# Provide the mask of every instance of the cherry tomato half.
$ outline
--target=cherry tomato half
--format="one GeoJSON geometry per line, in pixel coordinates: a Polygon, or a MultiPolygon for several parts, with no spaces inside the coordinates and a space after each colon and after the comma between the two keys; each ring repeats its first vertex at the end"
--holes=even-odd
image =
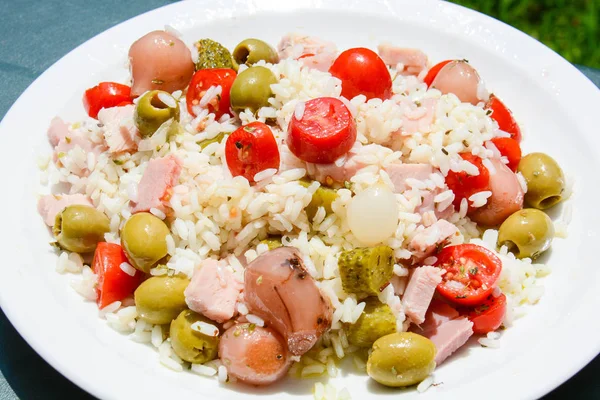
{"type": "Polygon", "coordinates": [[[391,76],[384,62],[376,53],[369,49],[365,48],[352,48],[341,53],[330,67],[329,72],[342,81],[342,91],[341,95],[349,99],[361,94],[365,95],[368,100],[372,98],[379,98],[383,100],[390,98],[392,94],[392,83],[391,76]]]}
{"type": "Polygon", "coordinates": [[[305,111],[299,120],[295,115],[289,121],[287,143],[292,153],[302,160],[313,163],[331,163],[351,149],[355,142],[357,135],[356,124],[350,112],[341,100],[328,97],[323,97],[310,100],[305,103],[305,111]]]}
{"type": "Polygon", "coordinates": [[[98,112],[103,108],[108,108],[132,104],[131,94],[131,89],[129,86],[113,82],[101,82],[96,86],[85,91],[83,98],[83,104],[86,111],[90,117],[97,118],[98,112]]]}
{"type": "Polygon", "coordinates": [[[473,331],[477,334],[486,334],[499,328],[503,321],[506,313],[506,297],[504,294],[500,294],[497,298],[490,294],[483,303],[471,309],[459,310],[463,313],[466,313],[468,319],[473,322],[473,331]]]}
{"type": "Polygon", "coordinates": [[[133,277],[120,268],[121,264],[128,261],[120,245],[106,242],[99,242],[95,251],[92,265],[94,272],[98,278],[96,287],[98,307],[101,309],[116,301],[120,301],[129,296],[132,295],[141,282],[143,277],[143,273],[135,269],[133,277]]]}
{"type": "Polygon", "coordinates": [[[498,137],[491,140],[503,156],[507,157],[508,161],[509,161],[507,165],[513,172],[516,172],[519,163],[521,159],[522,154],[521,149],[519,143],[515,139],[507,137],[498,137]]]}
{"type": "Polygon", "coordinates": [[[266,169],[273,168],[278,169],[280,162],[280,155],[276,140],[268,126],[261,122],[255,121],[239,128],[230,135],[227,139],[225,147],[226,159],[229,170],[233,176],[243,176],[251,182],[254,182],[254,176],[258,173],[266,169]]]}
{"type": "Polygon", "coordinates": [[[492,94],[491,94],[489,99],[484,108],[492,111],[490,117],[498,123],[499,129],[510,134],[513,139],[520,143],[522,138],[520,129],[510,110],[501,102],[499,98],[492,94]]]}
{"type": "Polygon", "coordinates": [[[221,93],[207,105],[209,112],[214,113],[217,120],[224,114],[230,113],[230,91],[237,74],[233,69],[221,68],[215,68],[213,69],[206,69],[198,70],[192,77],[186,96],[186,102],[188,111],[191,115],[196,116],[193,110],[193,106],[198,105],[201,99],[211,86],[221,86],[221,93]]]}
{"type": "Polygon", "coordinates": [[[435,266],[447,270],[437,288],[438,293],[453,303],[465,306],[476,306],[482,304],[491,293],[499,277],[502,267],[501,260],[486,248],[472,244],[463,244],[454,246],[445,247],[440,253],[436,255],[437,259],[435,266]]]}
{"type": "Polygon", "coordinates": [[[490,179],[488,169],[484,166],[481,158],[470,153],[461,153],[460,156],[465,160],[476,166],[479,171],[479,175],[470,175],[463,171],[459,172],[449,171],[446,179],[446,183],[450,189],[454,192],[455,196],[453,204],[458,208],[463,198],[468,198],[474,194],[482,191],[489,190],[489,185],[490,179]]]}
{"type": "Polygon", "coordinates": [[[441,69],[447,64],[453,61],[454,60],[445,60],[433,66],[428,72],[424,79],[424,84],[425,82],[429,88],[430,86],[433,81],[441,69]]]}

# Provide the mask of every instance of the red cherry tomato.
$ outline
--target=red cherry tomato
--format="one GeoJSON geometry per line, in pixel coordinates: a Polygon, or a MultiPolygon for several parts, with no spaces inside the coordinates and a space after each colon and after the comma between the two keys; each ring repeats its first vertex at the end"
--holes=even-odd
{"type": "Polygon", "coordinates": [[[186,97],[186,101],[188,112],[195,117],[196,115],[193,111],[193,106],[197,105],[211,86],[221,86],[221,94],[211,101],[207,107],[210,112],[215,114],[216,120],[226,113],[230,113],[230,91],[237,74],[233,69],[219,68],[213,69],[203,69],[195,72],[191,80],[186,97]]]}
{"type": "Polygon", "coordinates": [[[447,64],[453,61],[454,60],[445,60],[433,66],[428,72],[424,79],[424,83],[426,83],[428,87],[432,85],[431,84],[441,69],[447,64]]]}
{"type": "Polygon", "coordinates": [[[446,270],[442,281],[437,287],[438,293],[448,300],[456,304],[466,306],[476,306],[482,304],[491,293],[499,277],[502,267],[501,260],[486,248],[472,244],[462,244],[454,246],[445,247],[440,253],[436,255],[437,259],[435,266],[446,270]]]}
{"type": "Polygon", "coordinates": [[[289,124],[287,142],[292,153],[302,160],[313,163],[331,163],[350,150],[356,141],[357,133],[355,122],[350,112],[343,102],[336,98],[324,97],[310,100],[305,103],[305,109],[302,117],[298,120],[294,114],[289,124]]]}
{"type": "Polygon", "coordinates": [[[460,153],[461,157],[465,160],[475,165],[479,171],[479,175],[470,175],[465,172],[457,172],[449,171],[445,182],[455,195],[454,204],[458,209],[463,198],[468,198],[474,194],[482,191],[489,190],[489,181],[490,181],[488,169],[484,166],[481,158],[470,153],[460,153]]]}
{"type": "Polygon", "coordinates": [[[506,297],[504,294],[500,294],[497,298],[490,294],[483,303],[471,309],[459,310],[463,313],[466,313],[468,319],[473,322],[473,330],[475,334],[486,334],[499,328],[503,321],[506,313],[506,297]]]}
{"type": "Polygon", "coordinates": [[[514,172],[516,172],[519,163],[521,159],[522,154],[521,149],[519,143],[515,139],[507,137],[498,137],[491,140],[498,149],[502,155],[507,157],[508,161],[508,167],[514,172]]]}
{"type": "Polygon", "coordinates": [[[499,100],[499,98],[492,94],[486,104],[485,108],[492,111],[490,117],[498,123],[500,129],[510,134],[513,139],[520,143],[522,137],[520,129],[510,110],[499,100]]]}
{"type": "Polygon", "coordinates": [[[98,112],[103,108],[107,108],[132,104],[131,94],[131,89],[129,86],[113,82],[101,82],[96,86],[85,91],[83,98],[83,104],[86,111],[90,117],[97,118],[98,112]]]}
{"type": "Polygon", "coordinates": [[[248,124],[239,128],[230,135],[227,139],[225,147],[226,159],[229,170],[233,176],[243,176],[251,182],[254,182],[254,177],[257,173],[270,168],[278,169],[280,162],[280,155],[276,140],[268,126],[261,122],[256,121],[248,124]]]}
{"type": "Polygon", "coordinates": [[[384,100],[390,98],[392,94],[392,83],[391,76],[384,62],[376,53],[369,49],[365,48],[352,48],[341,53],[330,67],[329,72],[342,81],[342,96],[351,99],[358,95],[362,94],[366,96],[368,100],[372,98],[379,98],[384,100]]]}
{"type": "Polygon", "coordinates": [[[120,301],[132,294],[142,281],[143,273],[136,269],[133,276],[129,275],[120,268],[121,264],[128,261],[120,245],[111,243],[99,242],[95,251],[92,265],[94,272],[98,277],[96,289],[97,295],[97,303],[100,309],[116,301],[120,301]]]}

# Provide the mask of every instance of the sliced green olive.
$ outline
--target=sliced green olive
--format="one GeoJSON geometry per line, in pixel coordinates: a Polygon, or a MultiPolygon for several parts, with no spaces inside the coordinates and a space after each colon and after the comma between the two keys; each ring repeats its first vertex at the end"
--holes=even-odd
{"type": "Polygon", "coordinates": [[[104,241],[104,235],[110,231],[110,222],[107,216],[93,207],[85,205],[72,205],[67,207],[57,214],[53,228],[53,233],[59,246],[66,250],[81,253],[85,253],[94,251],[98,242],[104,241]]]}
{"type": "Polygon", "coordinates": [[[185,310],[180,313],[178,317],[171,322],[170,331],[171,344],[175,353],[183,360],[192,363],[204,363],[215,359],[217,356],[219,341],[218,335],[219,331],[216,327],[216,334],[212,336],[201,333],[194,327],[196,323],[203,322],[214,326],[213,322],[201,315],[189,310],[185,310]]]}
{"type": "Polygon", "coordinates": [[[279,58],[275,49],[265,42],[258,39],[246,39],[238,44],[233,51],[233,60],[239,65],[245,64],[250,66],[264,59],[265,62],[274,64],[279,62],[279,58]]]}
{"type": "Polygon", "coordinates": [[[137,213],[130,217],[123,226],[121,233],[121,244],[128,258],[134,267],[143,272],[148,273],[150,269],[164,257],[167,255],[167,245],[166,238],[170,231],[164,222],[155,216],[149,213],[137,213]]]}
{"type": "Polygon", "coordinates": [[[554,226],[552,220],[542,211],[531,208],[516,211],[505,220],[499,228],[498,243],[499,246],[506,245],[510,251],[514,253],[516,258],[535,258],[548,249],[554,236],[554,226]]]}
{"type": "Polygon", "coordinates": [[[232,109],[237,112],[243,111],[247,108],[254,112],[261,108],[269,105],[268,99],[273,96],[271,85],[278,81],[272,71],[265,67],[259,66],[255,66],[247,69],[237,75],[231,88],[230,95],[230,101],[232,109]]]}
{"type": "Polygon", "coordinates": [[[138,315],[143,321],[153,324],[168,324],[187,308],[185,300],[184,291],[191,281],[187,278],[176,276],[171,277],[167,276],[159,276],[149,278],[138,287],[134,293],[134,298],[138,315]]]}
{"type": "Polygon", "coordinates": [[[527,192],[525,195],[525,202],[532,207],[539,209],[546,209],[551,207],[563,200],[565,185],[565,178],[562,170],[556,161],[551,157],[543,153],[532,153],[523,157],[519,163],[517,171],[521,173],[527,182],[527,192]]]}
{"type": "MultiPolygon", "coordinates": [[[[311,201],[305,209],[306,212],[309,219],[312,221],[317,212],[319,207],[323,206],[327,215],[332,214],[332,204],[337,197],[337,190],[321,185],[314,193],[312,197],[311,201]]],[[[306,180],[301,180],[297,182],[299,182],[302,186],[307,187],[312,183],[312,181],[306,180]]]]}
{"type": "Polygon", "coordinates": [[[200,148],[203,149],[209,145],[213,143],[221,143],[221,141],[230,133],[222,132],[213,138],[204,140],[200,142],[199,143],[200,148]]]}
{"type": "Polygon", "coordinates": [[[436,365],[435,360],[436,348],[432,341],[418,334],[407,332],[401,332],[384,336],[375,341],[367,363],[367,371],[370,377],[381,384],[393,387],[403,387],[413,385],[422,381],[434,371],[436,365]]]}
{"type": "Polygon", "coordinates": [[[134,122],[142,137],[148,137],[154,134],[162,124],[171,119],[178,123],[180,116],[178,101],[170,94],[164,91],[154,90],[143,95],[137,103],[134,114],[134,122]]]}

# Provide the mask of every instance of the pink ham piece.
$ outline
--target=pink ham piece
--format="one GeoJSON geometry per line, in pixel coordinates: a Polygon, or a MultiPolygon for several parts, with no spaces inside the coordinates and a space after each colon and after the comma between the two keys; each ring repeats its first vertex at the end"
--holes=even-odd
{"type": "Polygon", "coordinates": [[[302,355],[312,348],[319,338],[330,326],[332,318],[332,307],[328,300],[323,296],[315,282],[304,266],[299,250],[293,247],[280,247],[263,254],[250,263],[245,270],[245,300],[251,313],[263,318],[266,322],[283,336],[287,343],[290,352],[294,355],[302,355]]]}
{"type": "Polygon", "coordinates": [[[414,270],[404,293],[402,300],[406,316],[410,318],[413,323],[420,324],[424,322],[427,310],[431,302],[437,286],[442,280],[443,270],[439,268],[430,266],[422,266],[414,270]]]}
{"type": "Polygon", "coordinates": [[[402,117],[401,135],[412,135],[418,132],[425,133],[430,132],[435,116],[435,111],[438,99],[433,98],[427,98],[422,101],[421,105],[414,109],[405,113],[402,117]]]}
{"type": "Polygon", "coordinates": [[[495,173],[490,173],[490,189],[492,193],[485,206],[476,209],[468,215],[473,221],[486,226],[495,226],[500,224],[507,218],[515,212],[523,208],[524,193],[516,175],[503,163],[497,159],[490,159],[495,169],[495,173]]]}
{"type": "Polygon", "coordinates": [[[195,70],[190,51],[183,41],[172,34],[164,31],[153,31],[142,37],[132,44],[128,54],[130,63],[132,79],[131,96],[138,96],[149,90],[161,90],[171,93],[177,90],[182,90],[188,85],[195,70]]]}
{"type": "Polygon", "coordinates": [[[56,117],[51,120],[50,126],[47,131],[47,134],[50,144],[54,147],[58,145],[60,141],[72,135],[69,129],[69,125],[64,122],[60,117],[56,117]]]}
{"type": "Polygon", "coordinates": [[[322,183],[330,185],[333,181],[342,183],[343,182],[348,181],[361,169],[367,166],[367,165],[357,160],[357,154],[351,152],[346,155],[346,159],[340,166],[334,163],[328,164],[314,164],[308,163],[306,168],[309,176],[322,183]]]}
{"type": "Polygon", "coordinates": [[[80,148],[86,153],[93,153],[97,155],[104,151],[104,146],[91,141],[89,137],[78,131],[71,131],[68,124],[63,121],[60,117],[53,118],[47,131],[48,140],[54,148],[53,161],[57,162],[62,154],[65,154],[76,147],[80,148]]]}
{"type": "Polygon", "coordinates": [[[425,335],[435,330],[444,323],[459,317],[459,312],[454,308],[448,304],[436,299],[433,299],[430,305],[425,316],[425,321],[420,326],[413,329],[413,332],[425,335]]]}
{"type": "Polygon", "coordinates": [[[63,195],[46,195],[40,198],[38,202],[38,211],[46,224],[51,227],[54,226],[56,215],[69,205],[86,205],[93,206],[88,197],[82,194],[65,194],[63,195]]]}
{"type": "Polygon", "coordinates": [[[186,303],[190,309],[198,313],[202,314],[208,318],[217,322],[222,323],[230,319],[234,316],[236,303],[243,288],[243,284],[237,280],[233,272],[226,266],[221,266],[216,260],[208,259],[202,262],[201,267],[194,272],[190,283],[187,287],[184,292],[186,303]]]}
{"type": "Polygon", "coordinates": [[[447,219],[451,216],[455,209],[453,205],[451,204],[443,210],[439,211],[436,206],[434,201],[435,197],[443,191],[441,188],[436,188],[432,191],[428,191],[424,192],[421,204],[414,211],[422,215],[426,212],[433,211],[437,219],[447,219]]]}
{"type": "Polygon", "coordinates": [[[155,208],[165,213],[172,193],[172,187],[177,184],[181,169],[181,161],[175,156],[171,155],[163,158],[153,159],[149,161],[138,187],[138,196],[137,203],[132,211],[133,213],[149,211],[151,208],[155,208]]]}
{"type": "Polygon", "coordinates": [[[98,121],[104,125],[104,137],[110,153],[133,152],[137,150],[137,144],[140,139],[140,135],[134,123],[134,117],[135,105],[127,105],[120,107],[113,107],[100,110],[98,114],[98,121]]]}
{"type": "Polygon", "coordinates": [[[222,336],[219,343],[219,357],[227,368],[228,375],[236,378],[244,383],[261,386],[269,385],[285,377],[293,362],[284,341],[278,333],[271,329],[247,324],[241,324],[229,328],[222,336]]]}
{"type": "Polygon", "coordinates": [[[413,261],[419,261],[433,254],[437,247],[445,244],[448,239],[455,235],[459,234],[459,232],[455,225],[445,220],[439,220],[422,231],[417,233],[411,240],[408,248],[413,254],[413,261]]]}
{"type": "Polygon", "coordinates": [[[402,193],[409,188],[405,181],[410,178],[422,181],[428,179],[433,172],[433,167],[429,164],[418,164],[392,163],[383,168],[389,176],[394,186],[395,193],[402,193]]]}
{"type": "Polygon", "coordinates": [[[438,366],[448,357],[467,342],[467,341],[473,334],[473,323],[465,317],[460,317],[443,323],[436,329],[429,332],[423,335],[428,338],[435,344],[437,351],[435,361],[438,366]]]}
{"type": "Polygon", "coordinates": [[[403,75],[419,75],[424,70],[428,68],[428,59],[425,53],[417,49],[396,47],[388,43],[382,43],[377,48],[379,55],[386,64],[395,68],[398,64],[402,64],[404,68],[399,72],[403,75]]]}
{"type": "Polygon", "coordinates": [[[337,57],[337,49],[335,44],[331,42],[323,40],[319,38],[300,34],[291,33],[282,37],[277,47],[280,59],[292,58],[300,61],[304,66],[322,71],[327,72],[337,57]]]}
{"type": "Polygon", "coordinates": [[[429,88],[436,88],[444,94],[452,93],[458,97],[460,101],[470,103],[474,105],[487,99],[480,99],[478,95],[479,90],[479,86],[482,82],[476,70],[465,61],[453,61],[443,66],[440,70],[432,82],[429,88]]]}

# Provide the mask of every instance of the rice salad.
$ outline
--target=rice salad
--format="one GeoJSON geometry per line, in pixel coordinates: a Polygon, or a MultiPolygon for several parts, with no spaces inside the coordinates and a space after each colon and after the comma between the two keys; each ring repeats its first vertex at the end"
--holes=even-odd
{"type": "Polygon", "coordinates": [[[313,390],[315,399],[351,399],[349,391],[324,383],[321,377],[337,377],[340,361],[349,358],[354,368],[387,387],[415,386],[420,393],[434,383],[433,370],[474,335],[483,347],[498,348],[502,332],[545,294],[541,279],[551,268],[535,261],[556,236],[565,236],[570,208],[556,224],[542,211],[570,197],[570,186],[558,164],[545,153],[520,154],[521,129],[508,108],[490,92],[476,70],[465,60],[449,60],[433,65],[423,52],[382,42],[375,51],[361,47],[339,51],[334,43],[297,33],[284,36],[276,48],[258,39],[245,39],[232,52],[211,39],[200,39],[188,47],[172,29],[150,32],[131,45],[129,52],[131,80],[123,83],[103,82],[85,91],[83,103],[87,116],[76,122],[52,119],[47,134],[54,153],[40,157],[41,181],[48,194],[39,195],[38,210],[51,231],[58,258],[56,272],[81,274],[71,285],[84,298],[98,303],[100,318],[132,340],[157,348],[159,362],[168,368],[246,385],[268,385],[286,377],[318,378],[313,390]]]}

